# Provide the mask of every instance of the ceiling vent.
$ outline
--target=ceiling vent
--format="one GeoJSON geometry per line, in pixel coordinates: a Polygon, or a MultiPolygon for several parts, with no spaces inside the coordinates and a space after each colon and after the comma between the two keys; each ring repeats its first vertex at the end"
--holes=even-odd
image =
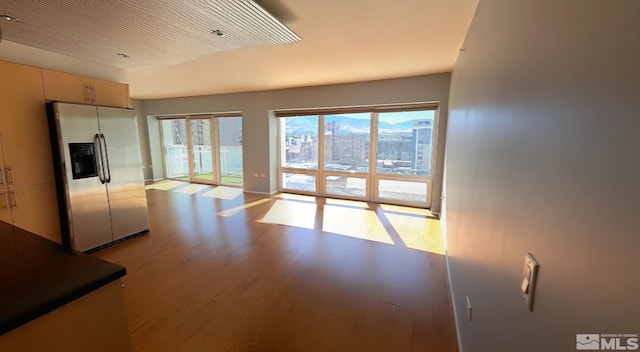
{"type": "Polygon", "coordinates": [[[184,63],[226,50],[265,45],[280,45],[302,40],[297,35],[252,0],[120,0],[116,1],[94,0],[16,0],[4,3],[3,12],[20,19],[20,26],[3,26],[5,40],[89,61],[108,65],[124,69],[145,66],[160,66],[184,63]]]}

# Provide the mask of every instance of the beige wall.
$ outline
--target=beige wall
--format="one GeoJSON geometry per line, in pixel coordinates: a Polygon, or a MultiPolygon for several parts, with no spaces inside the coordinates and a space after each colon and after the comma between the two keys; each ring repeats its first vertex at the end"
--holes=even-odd
{"type": "MultiPolygon", "coordinates": [[[[277,190],[277,167],[276,122],[271,111],[279,109],[328,107],[434,101],[440,102],[440,130],[445,131],[446,127],[450,73],[405,78],[345,84],[256,92],[227,94],[171,99],[143,100],[144,113],[148,115],[179,114],[236,111],[241,111],[243,116],[245,191],[269,193],[277,190]],[[252,178],[253,173],[266,174],[266,178],[252,178]]],[[[432,210],[439,211],[442,171],[440,167],[440,172],[434,177],[434,193],[432,210]]],[[[445,143],[445,133],[440,133],[438,143],[441,148],[437,162],[440,166],[444,161],[444,154],[441,150],[445,143]]],[[[159,147],[151,145],[152,158],[160,152],[159,147]]],[[[154,164],[154,174],[161,165],[154,164]]],[[[156,138],[150,135],[150,139],[156,138]]]]}
{"type": "Polygon", "coordinates": [[[575,333],[640,333],[640,275],[636,274],[640,263],[640,135],[639,93],[640,88],[640,0],[539,0],[493,1],[481,0],[452,76],[447,153],[446,224],[451,282],[456,305],[459,333],[464,351],[576,351],[575,333]],[[540,264],[534,311],[528,312],[519,293],[524,257],[530,250],[540,264]],[[473,322],[466,321],[465,296],[469,296],[473,309],[473,322]]]}

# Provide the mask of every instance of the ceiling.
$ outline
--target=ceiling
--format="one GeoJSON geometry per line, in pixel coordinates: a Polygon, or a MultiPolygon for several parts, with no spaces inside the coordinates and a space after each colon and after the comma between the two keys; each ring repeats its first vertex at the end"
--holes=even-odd
{"type": "Polygon", "coordinates": [[[132,98],[145,99],[239,92],[374,80],[451,71],[474,12],[478,0],[233,0],[12,0],[0,0],[0,13],[19,17],[21,22],[0,22],[5,40],[125,70],[132,98]]]}

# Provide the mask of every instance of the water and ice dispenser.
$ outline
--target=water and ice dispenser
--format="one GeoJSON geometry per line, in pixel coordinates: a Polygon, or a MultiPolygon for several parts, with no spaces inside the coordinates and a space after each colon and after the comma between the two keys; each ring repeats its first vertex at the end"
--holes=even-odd
{"type": "Polygon", "coordinates": [[[71,167],[73,179],[79,179],[99,176],[98,175],[94,143],[69,143],[70,159],[72,163],[71,167]]]}

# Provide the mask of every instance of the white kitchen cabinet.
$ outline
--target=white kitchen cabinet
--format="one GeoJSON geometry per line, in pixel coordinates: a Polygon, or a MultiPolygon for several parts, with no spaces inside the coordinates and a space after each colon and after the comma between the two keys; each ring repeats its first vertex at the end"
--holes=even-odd
{"type": "Polygon", "coordinates": [[[42,78],[44,85],[45,98],[49,101],[55,101],[75,103],[81,103],[104,106],[119,107],[129,107],[129,90],[127,84],[97,79],[58,71],[42,69],[42,78]]]}

